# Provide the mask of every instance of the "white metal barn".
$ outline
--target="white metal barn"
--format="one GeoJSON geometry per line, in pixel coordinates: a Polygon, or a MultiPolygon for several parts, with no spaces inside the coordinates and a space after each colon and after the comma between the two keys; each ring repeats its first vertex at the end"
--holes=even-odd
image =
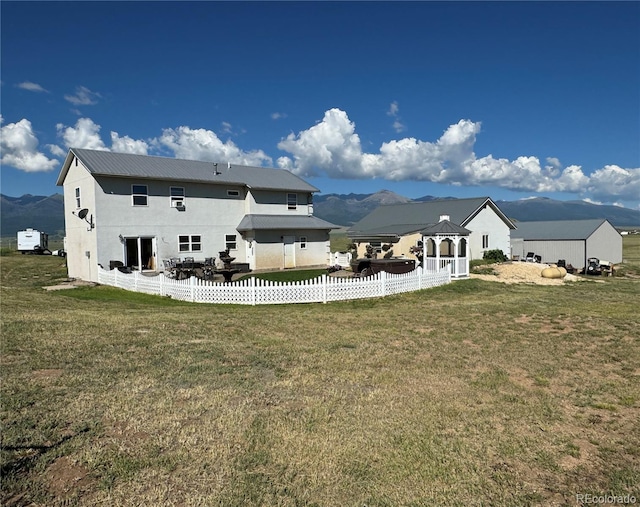
{"type": "Polygon", "coordinates": [[[607,219],[591,219],[589,220],[570,220],[517,222],[517,229],[511,232],[511,246],[512,256],[524,259],[527,254],[531,252],[542,257],[543,263],[555,263],[561,259],[578,269],[585,267],[587,259],[593,257],[615,263],[622,263],[622,236],[607,219]]]}

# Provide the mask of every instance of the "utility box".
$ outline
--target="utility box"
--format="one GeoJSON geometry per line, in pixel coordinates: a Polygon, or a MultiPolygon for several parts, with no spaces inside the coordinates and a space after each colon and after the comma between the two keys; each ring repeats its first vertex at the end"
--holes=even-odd
{"type": "Polygon", "coordinates": [[[48,247],[48,234],[34,229],[30,228],[23,231],[18,231],[17,238],[18,251],[24,254],[28,253],[41,255],[46,254],[52,254],[48,247]]]}

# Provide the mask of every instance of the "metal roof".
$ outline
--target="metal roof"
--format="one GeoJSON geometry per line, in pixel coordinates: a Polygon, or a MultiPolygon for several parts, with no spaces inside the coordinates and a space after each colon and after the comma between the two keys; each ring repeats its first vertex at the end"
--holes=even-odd
{"type": "Polygon", "coordinates": [[[490,206],[512,230],[515,226],[489,197],[481,197],[479,198],[453,199],[441,199],[424,202],[417,202],[380,206],[356,223],[349,229],[349,233],[360,234],[367,233],[384,232],[388,233],[393,232],[402,235],[412,232],[416,232],[439,223],[441,215],[448,215],[451,222],[463,226],[479,213],[486,206],[490,206]]]}
{"type": "Polygon", "coordinates": [[[527,240],[585,240],[590,236],[604,223],[609,221],[602,219],[589,219],[587,220],[575,220],[541,221],[519,222],[517,230],[511,232],[511,238],[521,238],[527,240]]]}
{"type": "Polygon", "coordinates": [[[62,185],[74,156],[81,160],[92,175],[145,179],[154,179],[215,184],[238,185],[259,189],[287,190],[309,192],[318,192],[318,189],[287,170],[222,163],[216,164],[209,162],[103,151],[71,148],[64,163],[56,184],[62,185]]]}
{"type": "Polygon", "coordinates": [[[240,232],[252,230],[259,230],[308,229],[306,230],[315,229],[338,229],[340,227],[313,216],[301,215],[278,215],[256,214],[245,215],[236,229],[240,232]]]}
{"type": "Polygon", "coordinates": [[[457,235],[466,236],[470,235],[471,231],[463,227],[457,225],[448,220],[442,220],[436,224],[428,227],[422,230],[421,233],[426,236],[433,235],[457,235]]]}

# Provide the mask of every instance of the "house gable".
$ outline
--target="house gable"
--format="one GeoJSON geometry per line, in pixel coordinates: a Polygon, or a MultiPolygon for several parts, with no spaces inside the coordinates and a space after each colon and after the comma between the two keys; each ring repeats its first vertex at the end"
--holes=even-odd
{"type": "Polygon", "coordinates": [[[418,202],[380,206],[351,227],[348,235],[362,235],[380,233],[402,235],[421,230],[431,225],[438,223],[441,215],[448,215],[451,222],[464,227],[485,208],[489,207],[496,213],[509,229],[516,229],[515,225],[503,214],[495,203],[489,197],[457,199],[444,199],[425,202],[418,202]]]}

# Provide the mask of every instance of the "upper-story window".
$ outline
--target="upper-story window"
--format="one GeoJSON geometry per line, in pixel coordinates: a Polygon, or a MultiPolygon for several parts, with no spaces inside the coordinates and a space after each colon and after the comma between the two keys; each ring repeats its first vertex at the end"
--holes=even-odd
{"type": "Polygon", "coordinates": [[[482,248],[485,249],[489,248],[489,236],[488,234],[484,234],[483,236],[482,234],[482,248]]]}
{"type": "Polygon", "coordinates": [[[295,210],[297,207],[297,194],[295,193],[288,193],[287,196],[287,208],[290,210],[295,210]]]}
{"type": "Polygon", "coordinates": [[[237,239],[235,234],[226,234],[225,237],[225,248],[229,250],[237,250],[237,239]]]}
{"type": "Polygon", "coordinates": [[[175,187],[171,186],[170,189],[170,207],[180,207],[184,206],[185,196],[185,191],[184,187],[175,187]]]}
{"type": "Polygon", "coordinates": [[[227,192],[227,196],[230,197],[239,197],[240,193],[239,190],[234,190],[228,189],[227,192]]]}
{"type": "Polygon", "coordinates": [[[80,209],[81,207],[81,194],[80,187],[76,187],[75,190],[75,196],[76,204],[76,208],[80,209]]]}
{"type": "Polygon", "coordinates": [[[302,236],[299,238],[300,248],[301,249],[306,249],[307,247],[307,238],[306,236],[302,236]]]}
{"type": "Polygon", "coordinates": [[[134,184],[132,187],[132,202],[133,206],[148,206],[148,185],[138,185],[134,184]]]}

